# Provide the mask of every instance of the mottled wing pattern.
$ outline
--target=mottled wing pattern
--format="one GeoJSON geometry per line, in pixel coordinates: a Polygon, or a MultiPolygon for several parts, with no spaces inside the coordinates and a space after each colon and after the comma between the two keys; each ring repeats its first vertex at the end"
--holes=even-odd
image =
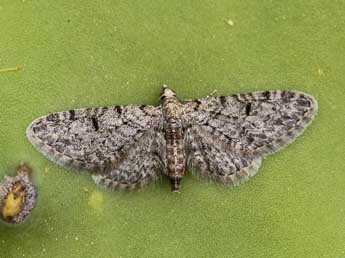
{"type": "Polygon", "coordinates": [[[232,149],[231,145],[225,143],[220,138],[215,136],[212,131],[204,126],[193,126],[187,130],[187,137],[186,146],[188,150],[187,164],[190,169],[197,174],[201,175],[202,177],[209,178],[221,183],[226,184],[238,185],[249,177],[254,175],[260,166],[261,164],[261,158],[248,151],[232,149]]]}
{"type": "Polygon", "coordinates": [[[102,174],[98,173],[94,173],[92,177],[97,184],[101,184],[114,189],[127,189],[129,190],[138,189],[150,182],[156,179],[161,175],[161,171],[164,171],[164,162],[163,158],[165,154],[165,147],[164,145],[165,141],[163,133],[157,133],[150,131],[148,131],[126,152],[126,154],[120,162],[113,166],[107,168],[102,174]]]}
{"type": "Polygon", "coordinates": [[[113,187],[131,188],[155,177],[155,168],[160,165],[160,156],[163,142],[160,141],[162,130],[162,113],[160,107],[129,105],[127,106],[120,106],[80,109],[51,114],[34,120],[27,130],[27,136],[34,146],[49,159],[61,165],[81,170],[95,171],[94,181],[113,187]]]}
{"type": "Polygon", "coordinates": [[[317,102],[313,97],[304,93],[288,91],[266,91],[228,96],[210,97],[192,101],[186,103],[183,118],[188,128],[186,139],[188,151],[188,161],[189,167],[198,169],[201,175],[212,178],[224,184],[237,184],[255,174],[260,166],[263,157],[278,150],[293,141],[311,122],[317,110],[317,102]]]}

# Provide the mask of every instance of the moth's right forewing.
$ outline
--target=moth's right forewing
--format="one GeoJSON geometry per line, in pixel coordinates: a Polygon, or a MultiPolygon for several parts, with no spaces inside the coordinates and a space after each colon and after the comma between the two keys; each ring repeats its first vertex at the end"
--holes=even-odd
{"type": "MultiPolygon", "coordinates": [[[[247,177],[255,174],[263,157],[282,148],[293,141],[312,121],[317,111],[317,102],[313,97],[304,93],[288,91],[264,91],[266,92],[243,93],[230,96],[210,97],[187,102],[184,109],[183,120],[186,124],[186,128],[190,128],[187,132],[191,135],[186,138],[199,140],[191,147],[186,147],[191,149],[190,154],[191,163],[198,164],[199,169],[206,171],[208,175],[219,176],[227,175],[235,178],[247,177]]],[[[234,184],[234,180],[228,181],[234,184]]],[[[189,145],[194,143],[190,140],[189,145]]]]}

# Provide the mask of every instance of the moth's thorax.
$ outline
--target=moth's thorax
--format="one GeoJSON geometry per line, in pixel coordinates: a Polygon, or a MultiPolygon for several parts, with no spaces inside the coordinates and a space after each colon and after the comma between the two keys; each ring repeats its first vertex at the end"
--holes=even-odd
{"type": "Polygon", "coordinates": [[[173,91],[168,88],[163,88],[163,90],[161,96],[161,101],[163,112],[165,119],[180,119],[182,107],[182,105],[176,96],[176,95],[173,91]]]}
{"type": "Polygon", "coordinates": [[[161,97],[163,114],[164,118],[164,130],[166,142],[166,150],[167,170],[169,178],[171,183],[171,187],[173,191],[179,191],[181,178],[183,177],[185,170],[185,161],[184,138],[184,132],[181,117],[183,106],[177,98],[175,93],[171,90],[167,88],[163,88],[163,91],[161,97]]]}

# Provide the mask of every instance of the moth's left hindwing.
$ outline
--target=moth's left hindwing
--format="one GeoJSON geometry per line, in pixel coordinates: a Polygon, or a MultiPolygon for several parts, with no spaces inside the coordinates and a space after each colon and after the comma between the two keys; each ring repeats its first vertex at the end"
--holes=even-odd
{"type": "Polygon", "coordinates": [[[263,157],[280,149],[294,140],[309,125],[317,111],[317,103],[314,98],[304,93],[288,91],[266,91],[235,95],[203,98],[186,103],[183,118],[187,126],[187,147],[190,151],[188,161],[190,167],[199,170],[202,175],[212,178],[225,184],[237,184],[255,174],[260,166],[263,157]]]}
{"type": "Polygon", "coordinates": [[[148,181],[148,177],[155,178],[154,168],[159,166],[159,153],[163,153],[161,144],[159,140],[162,132],[162,113],[160,107],[130,105],[122,106],[105,107],[73,110],[51,114],[34,120],[27,130],[27,137],[35,147],[49,159],[61,165],[81,170],[93,171],[95,181],[113,187],[132,187],[143,181],[148,181]]]}

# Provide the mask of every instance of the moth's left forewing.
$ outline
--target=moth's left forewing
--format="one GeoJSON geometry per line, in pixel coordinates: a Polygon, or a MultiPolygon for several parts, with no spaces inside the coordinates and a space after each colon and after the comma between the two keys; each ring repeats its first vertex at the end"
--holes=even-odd
{"type": "Polygon", "coordinates": [[[164,154],[163,143],[160,139],[162,134],[162,112],[160,106],[156,107],[147,105],[129,105],[125,106],[117,106],[77,109],[55,113],[35,119],[27,129],[27,136],[30,142],[46,157],[62,166],[83,171],[87,170],[92,172],[96,183],[102,184],[112,188],[129,189],[135,189],[157,178],[157,169],[160,165],[161,155],[164,154]]]}

